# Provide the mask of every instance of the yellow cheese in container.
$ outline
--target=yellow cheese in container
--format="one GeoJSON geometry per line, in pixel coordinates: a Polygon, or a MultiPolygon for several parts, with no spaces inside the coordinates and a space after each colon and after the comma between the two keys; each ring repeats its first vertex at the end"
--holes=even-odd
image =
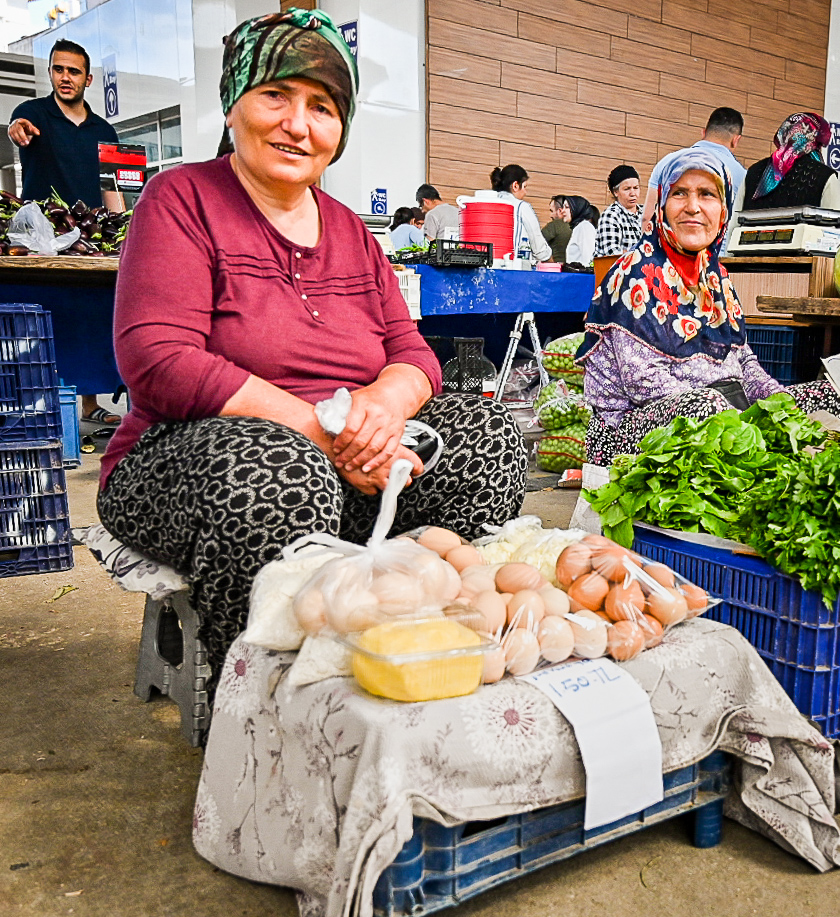
{"type": "Polygon", "coordinates": [[[397,618],[372,627],[357,636],[344,641],[352,650],[352,671],[359,684],[372,694],[400,701],[416,702],[453,697],[470,693],[480,685],[483,668],[483,654],[492,643],[456,620],[441,617],[423,619],[397,618]]]}

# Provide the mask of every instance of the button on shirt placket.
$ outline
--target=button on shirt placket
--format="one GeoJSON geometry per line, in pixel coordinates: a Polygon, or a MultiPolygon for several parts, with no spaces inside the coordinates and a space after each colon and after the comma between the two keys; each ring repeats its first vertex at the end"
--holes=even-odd
{"type": "MultiPolygon", "coordinates": [[[[294,253],[293,271],[293,275],[295,282],[295,287],[299,292],[301,279],[300,266],[300,262],[302,259],[302,253],[296,250],[294,253]]],[[[312,310],[308,304],[308,295],[305,293],[301,293],[300,296],[311,316],[317,319],[319,318],[319,314],[318,310],[312,310]]]]}

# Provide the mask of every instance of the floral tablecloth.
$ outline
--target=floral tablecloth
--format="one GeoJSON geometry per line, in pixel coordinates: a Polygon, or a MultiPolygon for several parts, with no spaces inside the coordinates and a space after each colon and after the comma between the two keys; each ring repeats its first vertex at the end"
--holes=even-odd
{"type": "MultiPolygon", "coordinates": [[[[501,817],[581,797],[586,783],[572,728],[538,689],[507,679],[463,698],[405,705],[374,699],[357,688],[351,679],[335,678],[302,688],[288,688],[283,677],[295,656],[250,646],[239,638],[229,652],[219,685],[194,816],[194,841],[197,852],[220,868],[243,877],[298,889],[302,917],[370,916],[373,886],[411,835],[414,814],[448,824],[501,817]]],[[[665,771],[689,765],[719,748],[737,756],[736,777],[726,813],[776,841],[823,872],[840,863],[840,834],[835,818],[834,749],[798,712],[755,651],[735,629],[699,618],[671,630],[663,644],[624,664],[649,694],[661,737],[665,771]]]]}

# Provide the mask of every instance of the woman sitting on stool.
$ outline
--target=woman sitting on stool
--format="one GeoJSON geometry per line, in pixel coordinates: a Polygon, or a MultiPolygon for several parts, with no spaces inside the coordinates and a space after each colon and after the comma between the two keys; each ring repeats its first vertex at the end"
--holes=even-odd
{"type": "Polygon", "coordinates": [[[481,396],[441,395],[440,365],[410,318],[395,275],[380,246],[354,213],[316,187],[324,170],[345,149],[358,83],[355,59],[329,17],[320,11],[293,10],[250,19],[237,26],[225,44],[220,94],[235,152],[208,162],[182,165],[154,176],[139,200],[122,254],[115,309],[116,354],[121,376],[128,385],[131,408],[104,455],[97,508],[106,530],[131,547],[188,575],[214,685],[230,644],[247,623],[250,588],[257,572],[299,536],[323,531],[360,544],[369,538],[391,467],[399,457],[412,461],[413,477],[399,501],[392,535],[422,524],[442,524],[470,539],[518,514],[524,494],[528,460],[520,431],[507,408],[481,396]],[[400,443],[407,419],[414,417],[434,427],[444,440],[444,454],[426,475],[421,458],[400,443]],[[320,427],[313,406],[344,385],[353,393],[344,431],[334,437],[320,427]]]}
{"type": "MultiPolygon", "coordinates": [[[[652,231],[643,236],[636,248],[618,260],[594,294],[586,322],[586,335],[575,360],[585,367],[584,393],[594,409],[585,441],[589,462],[609,466],[616,454],[636,453],[638,444],[650,430],[668,425],[677,415],[702,419],[734,406],[741,409],[784,388],[764,371],[747,343],[742,309],[725,269],[717,257],[725,233],[732,196],[730,176],[718,159],[701,150],[689,149],[674,159],[662,176],[652,231]]],[[[840,400],[828,382],[811,382],[786,389],[806,412],[822,408],[840,415],[840,400]]]]}

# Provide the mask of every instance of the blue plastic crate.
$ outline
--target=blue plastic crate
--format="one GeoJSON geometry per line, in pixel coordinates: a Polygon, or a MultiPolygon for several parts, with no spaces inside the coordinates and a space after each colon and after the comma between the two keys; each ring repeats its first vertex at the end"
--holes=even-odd
{"type": "Polygon", "coordinates": [[[56,440],[19,443],[0,443],[0,577],[6,577],[67,570],[73,567],[69,512],[61,444],[56,440]]]}
{"type": "Polygon", "coordinates": [[[748,325],[746,327],[748,343],[756,355],[762,367],[781,384],[787,385],[815,380],[821,367],[820,359],[823,351],[824,329],[817,327],[791,327],[776,325],[748,325]]]}
{"type": "Polygon", "coordinates": [[[15,442],[62,439],[61,417],[51,318],[38,304],[0,304],[0,442],[15,442]]]}
{"type": "Polygon", "coordinates": [[[732,626],[742,633],[755,648],[801,712],[820,725],[825,735],[831,739],[840,735],[840,598],[828,609],[819,593],[804,590],[797,580],[783,574],[758,557],[723,548],[712,547],[642,526],[635,526],[634,550],[642,555],[665,564],[723,601],[706,612],[709,618],[732,626]]]}
{"type": "Polygon", "coordinates": [[[62,430],[63,463],[65,468],[78,466],[81,462],[81,448],[79,419],[77,407],[76,387],[59,385],[59,399],[61,412],[62,430]]]}
{"type": "Polygon", "coordinates": [[[664,820],[693,811],[695,816],[694,841],[697,847],[714,847],[721,839],[723,800],[729,788],[730,764],[727,756],[717,751],[700,762],[663,775],[665,794],[663,802],[621,820],[587,832],[584,828],[584,800],[578,800],[492,821],[479,821],[448,827],[427,819],[414,818],[414,833],[391,865],[381,874],[373,893],[375,913],[385,915],[423,915],[455,905],[500,884],[664,820]]]}

